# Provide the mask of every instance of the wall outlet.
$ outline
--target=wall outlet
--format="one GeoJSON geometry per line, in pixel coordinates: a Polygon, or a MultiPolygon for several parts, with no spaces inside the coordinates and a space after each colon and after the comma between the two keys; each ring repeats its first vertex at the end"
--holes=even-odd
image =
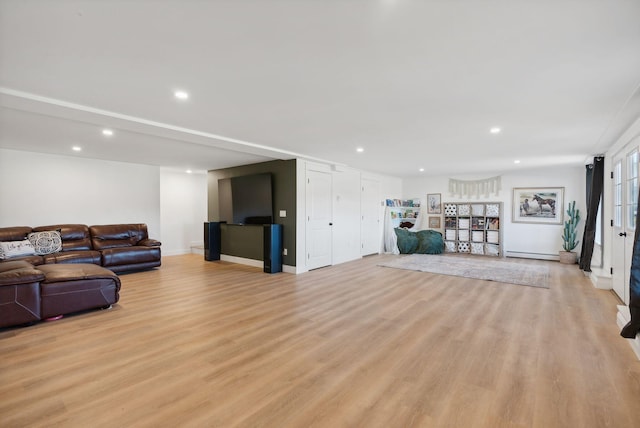
{"type": "Polygon", "coordinates": [[[282,218],[286,217],[286,210],[280,210],[279,212],[279,216],[282,218]]]}
{"type": "Polygon", "coordinates": [[[283,250],[283,255],[286,256],[287,254],[287,250],[285,247],[283,250]]]}

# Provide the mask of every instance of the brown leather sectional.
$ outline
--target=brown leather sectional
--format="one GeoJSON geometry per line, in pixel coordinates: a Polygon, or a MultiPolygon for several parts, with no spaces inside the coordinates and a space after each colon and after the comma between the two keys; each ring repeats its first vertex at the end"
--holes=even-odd
{"type": "Polygon", "coordinates": [[[161,265],[160,241],[148,238],[147,226],[143,224],[122,224],[89,226],[81,224],[59,224],[32,228],[27,226],[0,228],[0,241],[18,241],[26,239],[31,232],[51,231],[55,230],[59,231],[62,239],[62,251],[42,256],[36,255],[9,259],[9,261],[22,260],[27,261],[35,266],[46,264],[71,263],[86,263],[99,265],[117,273],[146,269],[161,265]]]}
{"type": "Polygon", "coordinates": [[[156,267],[161,265],[160,241],[149,239],[146,224],[125,224],[89,226],[78,224],[61,224],[33,228],[29,227],[16,227],[0,228],[0,241],[22,241],[32,232],[58,230],[62,239],[62,251],[44,255],[33,255],[8,259],[0,261],[0,327],[32,323],[36,321],[74,312],[101,307],[108,307],[119,300],[120,278],[115,274],[156,267]]]}

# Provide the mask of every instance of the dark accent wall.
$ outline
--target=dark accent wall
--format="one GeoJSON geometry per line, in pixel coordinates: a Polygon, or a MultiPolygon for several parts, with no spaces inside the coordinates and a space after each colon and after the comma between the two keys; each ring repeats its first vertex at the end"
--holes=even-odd
{"type": "MultiPolygon", "coordinates": [[[[287,255],[283,257],[283,264],[295,267],[296,259],[296,160],[277,160],[268,162],[208,171],[208,221],[220,221],[220,208],[218,204],[218,179],[262,173],[272,173],[273,218],[275,224],[283,224],[283,247],[287,249],[287,255]],[[281,210],[286,210],[286,217],[282,219],[279,215],[281,210]]],[[[222,254],[252,259],[262,260],[263,248],[262,229],[250,226],[233,226],[222,229],[222,254]]]]}

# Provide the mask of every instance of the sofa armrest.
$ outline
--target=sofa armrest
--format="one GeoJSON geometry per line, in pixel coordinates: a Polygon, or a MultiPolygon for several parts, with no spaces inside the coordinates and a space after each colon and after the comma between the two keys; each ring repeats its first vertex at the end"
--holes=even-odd
{"type": "Polygon", "coordinates": [[[144,239],[140,241],[139,241],[137,245],[140,246],[153,247],[157,247],[161,246],[161,242],[154,239],[144,239]]]}

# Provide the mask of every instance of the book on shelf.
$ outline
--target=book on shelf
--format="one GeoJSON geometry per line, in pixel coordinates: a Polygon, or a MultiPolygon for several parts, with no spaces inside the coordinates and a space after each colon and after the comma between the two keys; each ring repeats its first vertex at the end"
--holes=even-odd
{"type": "Polygon", "coordinates": [[[485,227],[485,221],[484,217],[472,217],[472,223],[471,228],[474,229],[479,230],[483,230],[485,227]]]}
{"type": "Polygon", "coordinates": [[[386,199],[385,204],[390,207],[420,207],[420,199],[410,199],[406,200],[396,199],[386,199]]]}

